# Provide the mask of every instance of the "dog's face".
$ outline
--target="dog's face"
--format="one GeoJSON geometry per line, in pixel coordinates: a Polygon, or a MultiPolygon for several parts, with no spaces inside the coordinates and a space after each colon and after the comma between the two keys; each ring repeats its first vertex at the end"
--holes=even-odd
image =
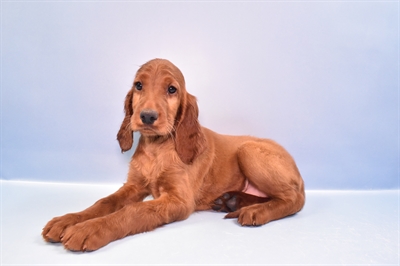
{"type": "Polygon", "coordinates": [[[180,70],[167,60],[155,59],[143,65],[138,71],[133,82],[132,95],[132,114],[130,124],[132,130],[137,131],[146,136],[164,136],[171,133],[175,125],[182,99],[186,92],[184,79],[180,70]]]}
{"type": "Polygon", "coordinates": [[[198,108],[195,97],[186,92],[184,77],[181,72],[177,67],[167,60],[159,59],[154,59],[143,65],[138,71],[135,77],[132,88],[126,96],[124,108],[125,110],[125,116],[117,136],[122,152],[127,151],[132,147],[133,141],[132,131],[139,131],[143,137],[155,137],[160,136],[174,139],[175,144],[175,148],[182,161],[188,164],[192,163],[194,159],[204,151],[206,141],[200,125],[198,121],[198,108]]]}

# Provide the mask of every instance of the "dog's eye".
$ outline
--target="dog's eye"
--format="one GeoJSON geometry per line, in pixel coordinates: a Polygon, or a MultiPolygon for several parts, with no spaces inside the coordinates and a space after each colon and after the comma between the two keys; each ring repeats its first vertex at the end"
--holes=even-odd
{"type": "Polygon", "coordinates": [[[177,90],[174,86],[169,86],[168,89],[168,93],[170,94],[174,94],[177,90]]]}
{"type": "Polygon", "coordinates": [[[142,83],[140,82],[136,82],[134,85],[137,91],[138,89],[139,91],[142,90],[142,83]]]}

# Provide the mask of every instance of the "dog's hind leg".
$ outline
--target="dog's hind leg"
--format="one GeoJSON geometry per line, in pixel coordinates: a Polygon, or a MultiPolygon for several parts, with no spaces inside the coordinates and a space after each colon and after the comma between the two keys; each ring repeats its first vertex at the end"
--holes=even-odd
{"type": "Polygon", "coordinates": [[[236,205],[236,210],[232,208],[225,211],[232,211],[227,214],[226,218],[238,218],[238,222],[242,225],[261,225],[293,214],[301,210],[305,201],[304,184],[296,165],[294,161],[287,151],[275,142],[268,140],[247,141],[238,148],[238,160],[241,171],[246,177],[252,187],[266,197],[262,197],[249,195],[244,196],[239,192],[225,194],[225,204],[236,205]]]}

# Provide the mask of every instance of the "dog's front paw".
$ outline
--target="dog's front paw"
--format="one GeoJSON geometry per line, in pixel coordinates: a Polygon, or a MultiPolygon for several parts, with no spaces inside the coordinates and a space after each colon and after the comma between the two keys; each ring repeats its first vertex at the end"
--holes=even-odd
{"type": "Polygon", "coordinates": [[[93,251],[98,249],[106,245],[113,240],[111,236],[110,231],[106,226],[102,218],[97,218],[77,224],[66,229],[64,234],[61,237],[61,241],[65,248],[71,251],[93,251]]]}
{"type": "Polygon", "coordinates": [[[80,215],[72,213],[59,217],[56,217],[49,221],[43,229],[42,234],[43,238],[48,242],[55,243],[61,242],[61,238],[60,237],[68,227],[72,226],[80,222],[82,219],[80,215]]]}

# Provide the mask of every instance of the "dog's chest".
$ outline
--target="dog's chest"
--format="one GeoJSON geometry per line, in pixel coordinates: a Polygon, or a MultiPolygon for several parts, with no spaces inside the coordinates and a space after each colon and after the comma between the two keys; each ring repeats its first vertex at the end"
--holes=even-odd
{"type": "Polygon", "coordinates": [[[171,153],[173,153],[174,149],[166,148],[170,145],[167,143],[163,145],[152,145],[150,144],[143,147],[139,152],[140,152],[139,156],[135,156],[134,160],[132,162],[133,166],[144,178],[148,184],[155,183],[161,174],[166,171],[166,170],[171,163],[171,158],[175,156],[171,153]]]}

